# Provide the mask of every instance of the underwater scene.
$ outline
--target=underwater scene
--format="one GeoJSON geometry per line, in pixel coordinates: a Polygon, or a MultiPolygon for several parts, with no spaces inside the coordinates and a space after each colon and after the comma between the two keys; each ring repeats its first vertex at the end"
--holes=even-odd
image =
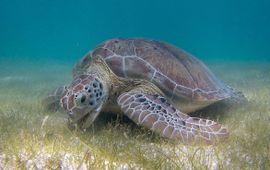
{"type": "Polygon", "coordinates": [[[270,169],[270,1],[266,0],[223,0],[219,1],[173,0],[138,0],[82,1],[44,0],[0,0],[0,169],[158,169],[270,169]]]}

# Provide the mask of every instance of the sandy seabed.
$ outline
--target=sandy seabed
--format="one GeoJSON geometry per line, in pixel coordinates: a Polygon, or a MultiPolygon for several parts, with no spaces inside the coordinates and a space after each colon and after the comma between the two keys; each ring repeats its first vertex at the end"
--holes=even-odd
{"type": "Polygon", "coordinates": [[[85,132],[73,130],[68,128],[65,114],[58,112],[48,112],[42,108],[41,101],[48,91],[60,85],[68,83],[71,79],[72,64],[62,63],[48,63],[30,64],[26,62],[7,64],[1,62],[0,86],[0,169],[90,169],[177,169],[181,168],[190,169],[270,169],[270,127],[269,123],[270,117],[270,63],[264,62],[240,62],[236,63],[230,62],[207,62],[210,69],[221,79],[231,86],[243,92],[249,101],[247,105],[221,112],[217,107],[208,114],[206,109],[198,112],[199,116],[209,117],[227,126],[230,131],[230,136],[228,140],[214,146],[186,146],[180,143],[174,143],[158,137],[141,128],[127,122],[121,123],[112,118],[100,119],[92,128],[85,132]]]}

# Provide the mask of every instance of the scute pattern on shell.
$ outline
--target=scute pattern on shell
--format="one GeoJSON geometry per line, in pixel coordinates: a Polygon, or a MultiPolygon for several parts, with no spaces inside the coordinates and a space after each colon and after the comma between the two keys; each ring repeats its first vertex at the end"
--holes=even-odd
{"type": "Polygon", "coordinates": [[[194,100],[205,101],[216,101],[230,97],[230,92],[229,88],[214,76],[208,68],[200,61],[191,55],[176,47],[162,42],[140,38],[120,39],[112,39],[105,42],[96,47],[92,52],[85,56],[77,67],[77,69],[81,69],[87,67],[91,58],[98,55],[102,56],[115,74],[121,77],[139,79],[145,79],[151,81],[164,91],[171,99],[176,96],[181,97],[186,97],[194,100]]]}

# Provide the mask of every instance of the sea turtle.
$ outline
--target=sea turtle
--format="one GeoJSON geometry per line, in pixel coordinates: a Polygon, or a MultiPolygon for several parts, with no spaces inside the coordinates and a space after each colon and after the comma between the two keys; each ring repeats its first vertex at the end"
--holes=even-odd
{"type": "Polygon", "coordinates": [[[187,114],[219,101],[230,98],[240,100],[244,99],[242,93],[237,92],[215,77],[213,73],[199,60],[183,50],[164,42],[141,38],[115,38],[107,41],[99,45],[87,54],[76,65],[73,71],[73,80],[69,86],[57,88],[47,99],[47,106],[54,107],[61,105],[68,113],[72,121],[80,124],[82,128],[88,128],[98,116],[100,112],[112,112],[125,115],[137,124],[151,130],[164,137],[179,140],[185,143],[196,143],[200,142],[211,144],[228,136],[228,130],[221,125],[211,120],[188,116],[187,114]]]}

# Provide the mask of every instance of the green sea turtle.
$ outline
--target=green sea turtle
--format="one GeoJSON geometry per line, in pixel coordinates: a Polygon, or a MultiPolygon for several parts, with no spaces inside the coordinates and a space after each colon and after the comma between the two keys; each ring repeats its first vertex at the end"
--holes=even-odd
{"type": "Polygon", "coordinates": [[[109,40],[101,44],[84,56],[82,60],[77,63],[73,71],[73,75],[74,79],[69,86],[57,88],[47,99],[47,106],[54,107],[61,105],[68,113],[72,121],[80,124],[82,128],[88,128],[101,112],[112,112],[125,115],[137,124],[151,130],[156,133],[167,138],[179,140],[185,143],[196,143],[200,142],[211,144],[218,140],[228,136],[228,132],[226,128],[219,124],[210,120],[188,116],[187,114],[219,101],[230,98],[235,100],[244,100],[243,94],[234,90],[215,77],[211,71],[200,61],[183,50],[164,42],[140,38],[118,38],[109,40]]]}

